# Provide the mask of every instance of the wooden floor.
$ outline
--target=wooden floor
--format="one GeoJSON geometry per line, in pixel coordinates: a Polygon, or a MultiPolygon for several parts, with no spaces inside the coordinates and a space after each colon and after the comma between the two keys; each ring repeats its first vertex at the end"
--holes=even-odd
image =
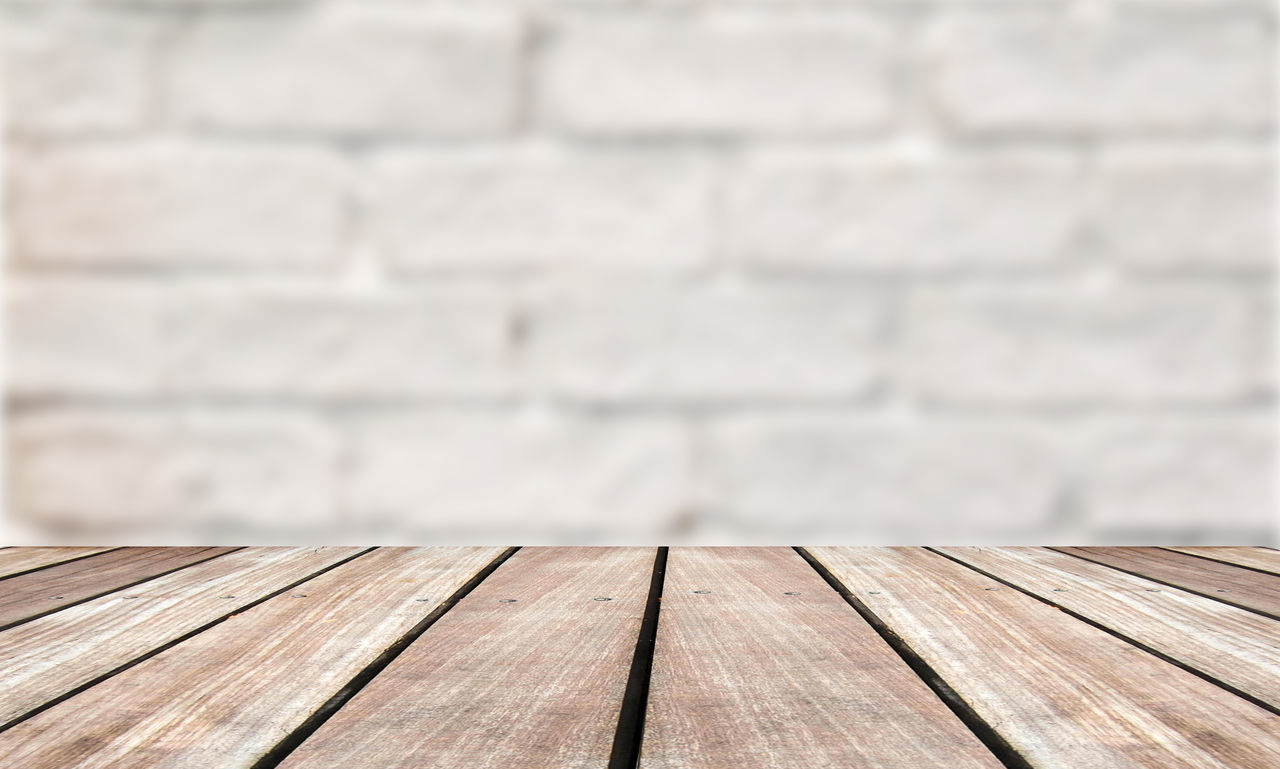
{"type": "Polygon", "coordinates": [[[30,769],[145,767],[332,769],[351,767],[709,768],[1026,769],[1280,769],[1280,552],[1264,548],[328,548],[0,548],[0,767],[30,769]]]}

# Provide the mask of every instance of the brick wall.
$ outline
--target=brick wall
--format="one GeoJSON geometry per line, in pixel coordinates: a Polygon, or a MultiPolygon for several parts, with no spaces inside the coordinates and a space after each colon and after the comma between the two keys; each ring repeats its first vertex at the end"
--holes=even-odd
{"type": "Polygon", "coordinates": [[[327,0],[3,0],[7,167],[10,527],[33,539],[116,541],[617,542],[1276,542],[1272,434],[1274,19],[1270,4],[1245,0],[902,0],[722,0],[327,0]]]}

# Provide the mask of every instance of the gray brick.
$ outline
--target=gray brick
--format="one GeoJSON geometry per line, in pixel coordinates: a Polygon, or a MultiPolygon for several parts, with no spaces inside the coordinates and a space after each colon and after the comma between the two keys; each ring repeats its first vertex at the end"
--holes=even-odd
{"type": "Polygon", "coordinates": [[[125,282],[91,282],[61,280],[12,282],[7,293],[9,395],[20,398],[95,397],[153,397],[163,392],[166,376],[165,331],[174,315],[164,293],[125,282]]]}
{"type": "Polygon", "coordinates": [[[861,398],[878,379],[882,356],[878,339],[883,319],[883,304],[869,292],[822,285],[721,285],[698,288],[655,284],[630,286],[624,293],[586,284],[547,292],[534,303],[528,356],[533,374],[548,391],[590,401],[681,403],[861,398]]]}
{"type": "Polygon", "coordinates": [[[811,136],[868,132],[888,126],[896,111],[892,71],[894,55],[892,31],[882,22],[859,12],[760,14],[729,11],[690,16],[653,13],[565,16],[554,21],[539,84],[543,117],[550,125],[576,132],[611,134],[785,134],[811,136]]]}
{"type": "Polygon", "coordinates": [[[1096,227],[1100,251],[1118,263],[1142,268],[1243,269],[1270,269],[1275,246],[1273,170],[1270,152],[1169,150],[1113,152],[1101,161],[1096,182],[1096,227]]]}
{"type": "Polygon", "coordinates": [[[1112,533],[1131,531],[1163,532],[1162,542],[1169,536],[1212,531],[1262,531],[1274,529],[1276,521],[1274,419],[1268,411],[1254,415],[1168,418],[1158,421],[1123,421],[1102,430],[1088,456],[1080,500],[1086,521],[1098,531],[1112,533]]]}
{"type": "Polygon", "coordinates": [[[1042,284],[919,289],[906,306],[899,373],[906,388],[933,402],[988,405],[1177,404],[1216,403],[1255,398],[1263,392],[1269,357],[1265,333],[1269,315],[1262,294],[1244,286],[1201,284],[1161,285],[1120,285],[1100,288],[1042,284]]]}
{"type": "Polygon", "coordinates": [[[1029,131],[1051,133],[1076,132],[1128,132],[1261,131],[1270,126],[1274,102],[1273,34],[1265,14],[1217,14],[1121,9],[1103,18],[1069,16],[1058,12],[961,13],[947,16],[930,32],[936,92],[944,117],[966,132],[1029,131]]]}
{"type": "Polygon", "coordinates": [[[422,137],[494,135],[512,128],[517,104],[519,30],[509,17],[491,14],[352,6],[206,18],[175,46],[166,72],[166,95],[177,121],[186,126],[280,133],[318,133],[351,136],[407,136],[422,137]]]}
{"type": "Polygon", "coordinates": [[[299,399],[360,400],[436,397],[493,397],[509,391],[514,380],[507,348],[509,302],[499,289],[460,287],[339,292],[323,287],[263,286],[197,290],[184,294],[185,312],[174,322],[173,377],[177,391],[190,395],[299,399]]]}
{"type": "Polygon", "coordinates": [[[995,420],[935,420],[831,414],[810,415],[738,418],[711,426],[704,453],[708,479],[702,497],[711,515],[737,531],[794,541],[930,543],[1025,536],[1050,528],[1069,462],[1062,434],[1042,426],[995,420]]]}
{"type": "Polygon", "coordinates": [[[897,160],[869,152],[858,158],[781,156],[749,164],[731,178],[727,222],[730,251],[750,263],[774,270],[919,271],[1037,268],[1061,263],[1073,253],[1081,222],[1083,187],[1068,157],[1006,155],[932,159],[923,161],[897,160]]]}
{"type": "Polygon", "coordinates": [[[372,234],[394,266],[407,271],[561,268],[572,269],[622,268],[646,270],[685,270],[705,262],[709,250],[710,174],[706,163],[686,154],[573,151],[478,150],[443,153],[395,153],[380,158],[374,171],[369,209],[372,234]]]}
{"type": "Polygon", "coordinates": [[[16,415],[10,429],[12,501],[14,518],[66,536],[124,536],[141,532],[151,537],[197,530],[212,523],[244,529],[298,531],[332,525],[336,513],[333,483],[337,467],[336,437],[323,423],[305,417],[255,412],[215,412],[107,411],[72,409],[16,415]]]}
{"type": "Polygon", "coordinates": [[[25,153],[16,157],[11,171],[13,256],[19,266],[112,266],[276,268],[322,268],[334,264],[342,244],[341,225],[344,168],[332,155],[318,150],[277,147],[243,147],[168,142],[124,145],[106,144],[25,153]]]}
{"type": "Polygon", "coordinates": [[[543,413],[494,414],[459,412],[424,412],[365,417],[350,424],[353,463],[346,495],[350,515],[372,528],[387,520],[416,537],[438,542],[491,542],[537,544],[570,541],[587,543],[603,539],[614,542],[663,541],[687,504],[688,445],[683,431],[676,424],[660,419],[589,420],[543,413]]]}
{"type": "Polygon", "coordinates": [[[159,19],[141,15],[103,13],[86,9],[68,13],[65,9],[0,7],[0,61],[8,76],[1,91],[8,135],[28,137],[63,136],[140,130],[148,123],[152,97],[150,89],[151,74],[156,64],[155,49],[164,26],[159,19]]]}

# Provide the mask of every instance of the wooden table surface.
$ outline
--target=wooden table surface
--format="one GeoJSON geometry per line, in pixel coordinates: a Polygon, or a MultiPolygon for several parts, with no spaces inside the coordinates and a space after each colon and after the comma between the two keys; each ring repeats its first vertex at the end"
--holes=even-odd
{"type": "Polygon", "coordinates": [[[43,769],[432,767],[722,769],[840,767],[875,769],[1280,769],[1280,552],[1265,548],[983,548],[458,548],[59,548],[0,548],[0,767],[43,769]]]}

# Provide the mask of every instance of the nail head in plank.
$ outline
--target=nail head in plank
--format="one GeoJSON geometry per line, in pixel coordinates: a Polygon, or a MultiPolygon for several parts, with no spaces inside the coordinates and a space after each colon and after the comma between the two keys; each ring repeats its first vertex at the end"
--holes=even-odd
{"type": "Polygon", "coordinates": [[[644,769],[831,766],[939,768],[998,767],[1002,765],[882,639],[799,555],[789,548],[672,548],[669,555],[640,766],[644,769]]]}
{"type": "Polygon", "coordinates": [[[179,767],[248,768],[343,686],[436,607],[414,600],[425,592],[448,597],[503,552],[504,548],[383,548],[305,582],[305,592],[284,592],[0,734],[0,765],[40,769],[59,769],[73,764],[80,769],[179,767]]]}
{"type": "Polygon", "coordinates": [[[85,599],[104,594],[231,551],[235,548],[189,547],[155,547],[151,548],[124,548],[103,553],[92,558],[71,561],[14,577],[4,582],[0,594],[0,627],[5,627],[32,617],[65,608],[85,599]]]}
{"type": "Polygon", "coordinates": [[[0,669],[0,724],[9,724],[34,710],[178,638],[310,575],[361,552],[360,548],[304,548],[273,547],[244,549],[161,577],[129,590],[139,598],[127,601],[120,593],[103,596],[0,633],[0,654],[6,663],[0,669]],[[233,600],[220,600],[222,595],[235,595],[233,600]]]}
{"type": "Polygon", "coordinates": [[[1272,619],[1178,589],[1149,593],[1149,582],[1141,578],[1044,548],[1026,547],[943,547],[938,550],[1112,630],[1280,710],[1280,626],[1272,619]]]}
{"type": "Polygon", "coordinates": [[[1206,559],[1153,547],[1053,547],[1058,551],[1075,555],[1175,587],[1204,595],[1223,602],[1259,612],[1280,620],[1280,577],[1206,559]]]}
{"type": "Polygon", "coordinates": [[[880,594],[863,600],[885,622],[1023,756],[1038,769],[1221,769],[1225,766],[1254,769],[1270,766],[1280,751],[1280,718],[1210,683],[1012,588],[990,592],[995,581],[940,555],[917,548],[820,548],[808,550],[849,589],[860,596],[876,589],[880,594]]]}
{"type": "Polygon", "coordinates": [[[5,578],[68,561],[92,556],[115,549],[108,547],[15,547],[0,550],[0,578],[5,578]]]}
{"type": "Polygon", "coordinates": [[[603,767],[607,764],[639,627],[644,612],[655,552],[646,548],[522,548],[444,616],[279,765],[281,769],[328,769],[335,766],[376,766],[382,769],[437,767],[540,769],[547,767],[603,767]],[[615,599],[606,603],[590,600],[598,595],[615,599]]]}

